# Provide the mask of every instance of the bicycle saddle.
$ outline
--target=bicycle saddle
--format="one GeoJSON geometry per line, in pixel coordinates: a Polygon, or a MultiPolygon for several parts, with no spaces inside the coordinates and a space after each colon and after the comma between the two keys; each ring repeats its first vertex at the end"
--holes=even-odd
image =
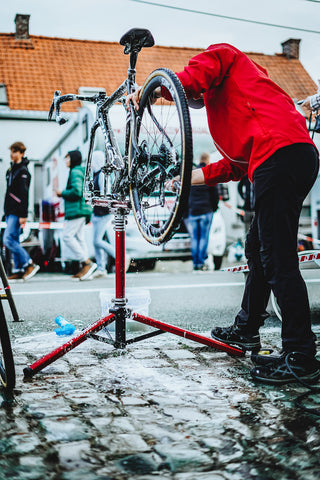
{"type": "Polygon", "coordinates": [[[121,45],[125,46],[124,53],[127,54],[131,53],[133,51],[140,51],[144,47],[151,47],[155,44],[154,39],[150,31],[146,29],[135,28],[131,29],[121,37],[120,42],[121,45]]]}

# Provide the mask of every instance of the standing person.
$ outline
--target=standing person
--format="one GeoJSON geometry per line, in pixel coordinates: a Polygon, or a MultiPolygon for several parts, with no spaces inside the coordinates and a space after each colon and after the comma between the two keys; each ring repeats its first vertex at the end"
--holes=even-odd
{"type": "MultiPolygon", "coordinates": [[[[193,264],[193,270],[200,270],[204,271],[209,269],[205,263],[207,256],[207,251],[210,229],[214,212],[217,210],[219,201],[218,189],[216,186],[210,187],[206,185],[193,185],[190,190],[189,201],[189,207],[188,226],[191,238],[191,249],[193,264]]],[[[203,153],[200,158],[200,162],[197,168],[202,168],[210,163],[210,157],[208,153],[203,153]]]]}
{"type": "Polygon", "coordinates": [[[19,279],[28,280],[34,276],[39,270],[39,266],[34,264],[25,249],[20,245],[19,238],[22,225],[26,223],[28,212],[29,191],[31,176],[27,166],[29,162],[25,156],[26,146],[21,142],[15,142],[10,147],[11,166],[6,173],[6,178],[7,188],[5,197],[4,210],[5,220],[7,225],[4,233],[3,242],[4,244],[12,254],[14,263],[14,267],[12,275],[8,277],[8,280],[14,280],[19,279]]]}
{"type": "MultiPolygon", "coordinates": [[[[110,217],[110,212],[108,207],[98,206],[94,206],[93,209],[92,221],[93,229],[93,241],[95,252],[95,257],[97,265],[97,269],[92,276],[95,278],[105,277],[107,274],[106,270],[107,256],[109,255],[115,258],[115,251],[112,245],[103,239],[105,232],[107,222],[110,217]]],[[[92,157],[92,167],[94,187],[94,191],[100,193],[104,191],[104,176],[101,170],[105,163],[105,157],[102,151],[94,151],[92,157]]]]}
{"type": "MultiPolygon", "coordinates": [[[[266,306],[272,289],[280,307],[282,316],[282,354],[266,361],[262,355],[251,356],[257,365],[250,373],[255,380],[276,385],[295,381],[295,374],[306,381],[312,382],[320,377],[320,363],[315,359],[316,351],[315,336],[311,328],[310,310],[306,286],[299,269],[297,253],[297,237],[299,218],[303,202],[317,177],[319,166],[319,156],[307,130],[305,118],[298,113],[292,100],[280,87],[270,80],[266,71],[238,49],[228,44],[210,45],[203,53],[192,58],[182,72],[177,74],[184,88],[188,98],[203,100],[206,108],[210,133],[223,158],[219,161],[192,172],[192,184],[215,185],[220,182],[238,180],[247,173],[254,186],[255,198],[255,215],[247,236],[246,253],[249,269],[240,311],[231,326],[213,328],[212,337],[228,344],[238,345],[248,350],[258,350],[260,346],[259,328],[264,324],[266,306]]],[[[139,90],[127,98],[138,108],[139,90]]],[[[158,89],[157,95],[170,99],[170,94],[163,87],[158,89]]]]}
{"type": "Polygon", "coordinates": [[[70,169],[66,189],[62,191],[57,190],[56,195],[63,198],[65,203],[65,225],[63,233],[63,239],[70,252],[69,257],[64,260],[71,260],[80,262],[83,266],[78,273],[72,276],[76,279],[83,280],[89,279],[98,266],[88,258],[88,253],[84,235],[84,225],[90,221],[92,210],[91,206],[87,205],[83,197],[83,187],[85,172],[85,167],[81,167],[82,158],[80,150],[73,151],[69,151],[65,158],[66,162],[66,166],[70,169]]]}
{"type": "Polygon", "coordinates": [[[240,196],[244,202],[242,207],[244,211],[244,215],[242,218],[245,228],[245,233],[247,236],[248,230],[249,232],[250,225],[254,215],[254,209],[253,207],[254,203],[253,186],[249,179],[247,174],[240,179],[238,186],[238,191],[240,196]]]}

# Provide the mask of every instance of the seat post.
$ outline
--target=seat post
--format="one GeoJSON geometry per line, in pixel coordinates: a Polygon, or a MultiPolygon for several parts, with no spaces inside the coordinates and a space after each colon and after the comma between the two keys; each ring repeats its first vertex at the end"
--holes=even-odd
{"type": "Polygon", "coordinates": [[[134,50],[130,52],[129,63],[129,67],[127,72],[128,74],[128,94],[132,93],[133,88],[135,84],[136,72],[136,66],[139,50],[134,50]]]}

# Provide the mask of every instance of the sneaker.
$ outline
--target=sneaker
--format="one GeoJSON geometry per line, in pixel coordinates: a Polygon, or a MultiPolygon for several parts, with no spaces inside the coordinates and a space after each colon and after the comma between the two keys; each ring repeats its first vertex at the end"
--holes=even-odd
{"type": "Polygon", "coordinates": [[[264,365],[257,366],[252,369],[250,373],[254,380],[268,384],[278,385],[283,384],[298,382],[300,381],[308,383],[313,383],[317,381],[320,376],[320,362],[313,357],[309,357],[298,352],[292,352],[290,353],[282,354],[277,361],[264,365]]]}
{"type": "Polygon", "coordinates": [[[212,339],[213,338],[229,345],[233,345],[238,346],[246,350],[259,350],[261,347],[259,334],[254,335],[246,333],[241,332],[240,328],[234,325],[228,327],[215,327],[211,332],[212,339]]]}
{"type": "Polygon", "coordinates": [[[273,350],[271,349],[269,350],[262,350],[258,352],[252,352],[251,355],[251,361],[256,365],[263,365],[261,366],[272,364],[279,363],[279,361],[283,360],[288,353],[289,352],[280,352],[280,354],[276,355],[272,355],[273,350]]]}
{"type": "Polygon", "coordinates": [[[17,272],[8,277],[7,278],[8,281],[16,280],[20,280],[21,278],[21,281],[24,274],[24,272],[17,272]]]}
{"type": "Polygon", "coordinates": [[[97,269],[92,275],[92,278],[98,279],[99,278],[103,278],[107,277],[107,272],[105,270],[101,270],[97,269]]]}
{"type": "Polygon", "coordinates": [[[41,266],[31,263],[33,264],[28,265],[25,270],[24,275],[23,273],[22,279],[25,280],[25,281],[30,279],[39,271],[40,267],[41,266]]]}
{"type": "Polygon", "coordinates": [[[84,264],[84,265],[81,271],[77,274],[77,278],[78,278],[82,281],[88,279],[93,273],[97,268],[97,267],[96,263],[94,263],[90,261],[90,262],[84,264]]]}
{"type": "Polygon", "coordinates": [[[209,268],[207,264],[203,264],[205,265],[201,265],[198,269],[198,270],[206,272],[210,269],[209,268]]]}

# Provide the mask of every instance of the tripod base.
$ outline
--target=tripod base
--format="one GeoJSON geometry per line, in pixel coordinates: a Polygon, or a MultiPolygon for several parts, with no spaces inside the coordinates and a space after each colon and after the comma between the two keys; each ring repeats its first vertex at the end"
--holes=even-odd
{"type": "Polygon", "coordinates": [[[115,215],[116,264],[115,283],[115,298],[113,302],[114,306],[109,311],[110,314],[84,329],[80,334],[69,341],[38,360],[24,369],[24,373],[25,377],[31,377],[45,367],[50,364],[87,339],[90,338],[104,342],[112,345],[116,348],[124,348],[129,344],[137,342],[167,332],[228,353],[235,356],[243,356],[245,352],[241,349],[228,345],[224,343],[183,329],[136,313],[131,314],[133,320],[155,328],[155,331],[130,339],[126,340],[126,321],[130,316],[130,310],[126,308],[125,285],[125,230],[127,210],[119,207],[115,215]],[[96,334],[112,322],[115,322],[115,337],[113,340],[107,329],[108,337],[96,334]]]}
{"type": "Polygon", "coordinates": [[[225,344],[224,343],[192,332],[139,314],[133,313],[132,319],[143,324],[156,328],[156,330],[137,337],[131,338],[127,340],[123,336],[123,331],[121,331],[121,341],[117,340],[117,328],[122,320],[121,318],[125,313],[120,307],[118,310],[90,325],[79,334],[67,342],[41,358],[23,370],[24,376],[30,378],[43,369],[89,338],[113,345],[116,348],[124,348],[128,345],[140,341],[165,333],[171,333],[186,339],[191,340],[204,345],[212,347],[217,350],[223,351],[234,356],[242,356],[246,353],[241,349],[225,344]],[[116,336],[114,341],[109,333],[108,337],[95,334],[115,321],[116,323],[116,336]]]}

